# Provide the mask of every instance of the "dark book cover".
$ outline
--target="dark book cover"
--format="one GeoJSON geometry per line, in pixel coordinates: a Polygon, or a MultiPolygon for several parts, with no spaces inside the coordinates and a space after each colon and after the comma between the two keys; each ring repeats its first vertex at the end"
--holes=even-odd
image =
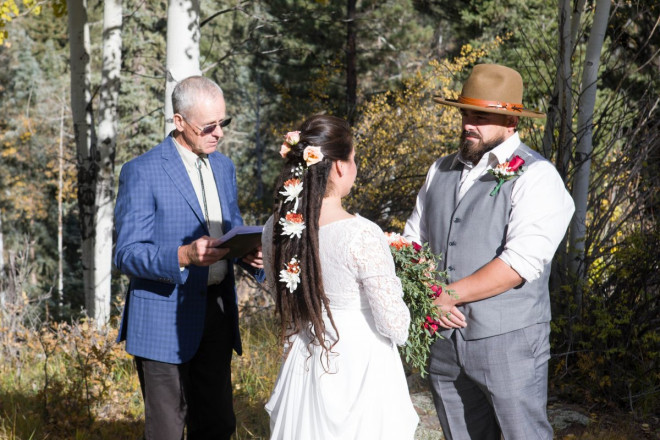
{"type": "Polygon", "coordinates": [[[261,237],[263,229],[263,226],[246,226],[244,225],[233,228],[226,234],[221,237],[222,242],[217,246],[220,248],[229,248],[230,250],[228,254],[222,258],[226,259],[239,258],[244,256],[252,251],[261,245],[261,237]]]}

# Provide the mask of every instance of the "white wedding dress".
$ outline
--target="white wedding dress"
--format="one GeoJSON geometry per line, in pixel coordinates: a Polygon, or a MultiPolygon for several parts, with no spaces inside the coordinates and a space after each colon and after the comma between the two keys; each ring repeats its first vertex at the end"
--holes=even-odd
{"type": "MultiPolygon", "coordinates": [[[[376,224],[358,216],[322,226],[319,232],[320,257],[324,288],[339,335],[339,340],[327,358],[318,344],[311,345],[307,334],[295,334],[285,349],[285,358],[266,409],[270,416],[271,439],[292,440],[412,440],[419,420],[411,401],[401,361],[395,344],[402,345],[407,339],[410,316],[402,297],[401,283],[396,276],[393,262],[384,234],[376,224]]],[[[263,249],[266,268],[272,259],[272,217],[264,228],[263,249]]],[[[334,341],[336,336],[326,316],[327,336],[334,341]]],[[[269,282],[273,283],[280,274],[268,274],[269,282]]]]}

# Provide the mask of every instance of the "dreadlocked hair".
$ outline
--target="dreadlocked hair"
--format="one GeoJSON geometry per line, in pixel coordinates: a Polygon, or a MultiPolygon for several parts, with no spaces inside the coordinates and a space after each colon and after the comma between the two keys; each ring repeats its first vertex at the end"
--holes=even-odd
{"type": "Polygon", "coordinates": [[[284,341],[294,334],[308,332],[312,344],[319,344],[327,357],[338,340],[339,335],[330,310],[328,299],[324,291],[322,273],[319,257],[319,218],[323,199],[328,191],[328,177],[334,161],[348,161],[353,148],[350,126],[344,119],[327,115],[316,115],[303,122],[299,129],[299,140],[295,145],[285,144],[289,151],[285,153],[285,163],[279,176],[274,197],[276,201],[273,210],[273,254],[271,272],[277,275],[294,257],[299,264],[300,282],[292,290],[282,281],[276,283],[276,312],[280,318],[281,337],[284,341]],[[302,214],[305,226],[300,237],[289,236],[283,233],[285,227],[278,221],[297,208],[298,213],[302,214]],[[285,182],[293,178],[299,179],[303,186],[297,200],[286,201],[279,193],[285,182]],[[320,161],[308,166],[303,158],[305,147],[320,147],[323,158],[320,161]],[[326,324],[323,318],[324,311],[327,316],[337,337],[334,342],[326,337],[326,324]]]}

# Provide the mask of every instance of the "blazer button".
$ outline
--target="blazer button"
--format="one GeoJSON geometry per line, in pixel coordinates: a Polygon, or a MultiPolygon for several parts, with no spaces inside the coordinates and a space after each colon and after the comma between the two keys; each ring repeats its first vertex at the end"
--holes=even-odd
{"type": "Polygon", "coordinates": [[[448,266],[447,270],[450,271],[454,271],[454,267],[452,266],[448,266]]]}
{"type": "Polygon", "coordinates": [[[449,241],[449,246],[455,246],[456,244],[456,242],[452,241],[450,243],[449,241]]]}
{"type": "Polygon", "coordinates": [[[461,221],[461,219],[459,218],[455,218],[454,221],[454,223],[460,223],[461,221]]]}

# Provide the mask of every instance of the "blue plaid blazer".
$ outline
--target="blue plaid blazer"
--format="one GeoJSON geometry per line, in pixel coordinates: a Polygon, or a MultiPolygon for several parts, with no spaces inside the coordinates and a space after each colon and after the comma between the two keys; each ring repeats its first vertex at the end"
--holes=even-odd
{"type": "MultiPolygon", "coordinates": [[[[180,270],[178,262],[178,248],[204,235],[209,235],[202,211],[185,167],[172,138],[168,136],[163,142],[144,154],[126,163],[121,170],[115,211],[116,245],[114,263],[119,270],[131,278],[123,313],[118,341],[126,340],[126,351],[132,355],[163,362],[178,364],[190,360],[200,345],[205,315],[208,268],[193,266],[180,270]]],[[[243,223],[238,206],[235,168],[231,160],[217,151],[208,156],[214,175],[222,208],[224,232],[243,223]]],[[[223,286],[235,292],[233,263],[229,261],[229,270],[223,286]]],[[[238,355],[242,352],[239,331],[235,328],[233,346],[238,355]]]]}

